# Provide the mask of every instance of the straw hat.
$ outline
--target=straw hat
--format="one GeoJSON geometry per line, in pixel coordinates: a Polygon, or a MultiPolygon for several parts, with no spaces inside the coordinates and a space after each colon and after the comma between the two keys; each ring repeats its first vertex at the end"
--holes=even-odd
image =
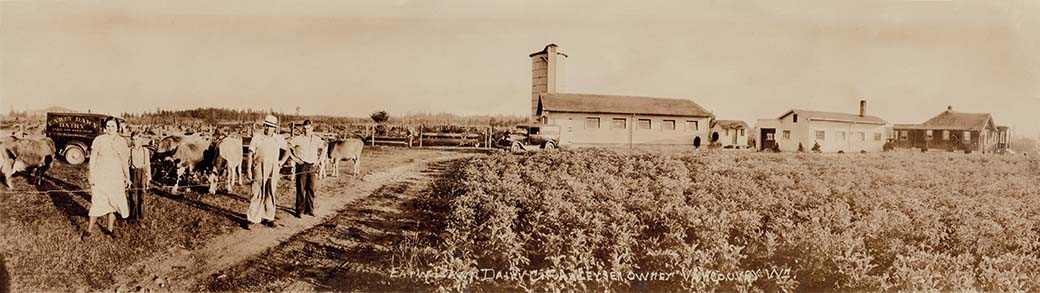
{"type": "Polygon", "coordinates": [[[277,127],[278,120],[275,116],[271,115],[267,115],[264,120],[264,125],[267,126],[273,127],[277,127]]]}

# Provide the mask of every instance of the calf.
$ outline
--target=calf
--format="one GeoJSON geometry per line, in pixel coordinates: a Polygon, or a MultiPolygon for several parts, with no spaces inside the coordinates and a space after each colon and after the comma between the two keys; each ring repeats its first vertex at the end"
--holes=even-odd
{"type": "Polygon", "coordinates": [[[338,177],[338,164],[340,160],[353,160],[354,162],[353,175],[358,176],[360,173],[360,163],[361,155],[364,143],[360,139],[352,138],[341,141],[330,143],[329,157],[333,167],[333,176],[338,177]]]}

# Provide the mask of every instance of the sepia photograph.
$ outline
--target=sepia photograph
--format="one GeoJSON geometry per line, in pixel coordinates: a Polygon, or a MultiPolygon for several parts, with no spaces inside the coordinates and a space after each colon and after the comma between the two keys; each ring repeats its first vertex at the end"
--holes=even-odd
{"type": "Polygon", "coordinates": [[[648,1],[308,0],[194,0],[170,1],[0,0],[0,292],[936,292],[1036,292],[1040,283],[1040,1],[1020,0],[652,0],[648,1]]]}

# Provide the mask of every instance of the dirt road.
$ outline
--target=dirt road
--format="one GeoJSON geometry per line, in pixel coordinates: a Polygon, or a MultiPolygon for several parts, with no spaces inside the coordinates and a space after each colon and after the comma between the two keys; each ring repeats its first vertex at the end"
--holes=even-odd
{"type": "MultiPolygon", "coordinates": [[[[324,181],[319,188],[315,202],[315,217],[295,218],[290,214],[279,211],[277,226],[272,228],[261,226],[255,227],[251,230],[242,230],[218,237],[197,250],[172,249],[168,252],[139,262],[127,268],[115,277],[118,291],[148,289],[155,291],[188,291],[204,289],[215,279],[227,279],[224,271],[291,240],[294,236],[349,210],[357,200],[373,194],[379,194],[408,182],[417,182],[428,180],[430,167],[443,162],[456,160],[473,155],[441,152],[429,157],[412,160],[408,163],[365,175],[362,181],[352,180],[347,177],[324,181]]],[[[291,193],[278,197],[282,201],[291,200],[291,193]]],[[[292,290],[307,289],[293,287],[292,290]]]]}

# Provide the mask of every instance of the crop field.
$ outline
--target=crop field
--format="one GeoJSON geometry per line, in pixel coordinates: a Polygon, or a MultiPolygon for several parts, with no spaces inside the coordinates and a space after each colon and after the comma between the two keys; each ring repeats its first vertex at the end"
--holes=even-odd
{"type": "Polygon", "coordinates": [[[442,179],[441,193],[430,194],[442,206],[442,230],[435,254],[422,268],[406,274],[425,278],[433,285],[448,289],[521,290],[663,291],[748,290],[784,291],[941,290],[1040,291],[1040,162],[1029,157],[930,152],[906,152],[838,155],[726,152],[673,153],[587,149],[524,155],[483,156],[463,163],[442,179]]]}

